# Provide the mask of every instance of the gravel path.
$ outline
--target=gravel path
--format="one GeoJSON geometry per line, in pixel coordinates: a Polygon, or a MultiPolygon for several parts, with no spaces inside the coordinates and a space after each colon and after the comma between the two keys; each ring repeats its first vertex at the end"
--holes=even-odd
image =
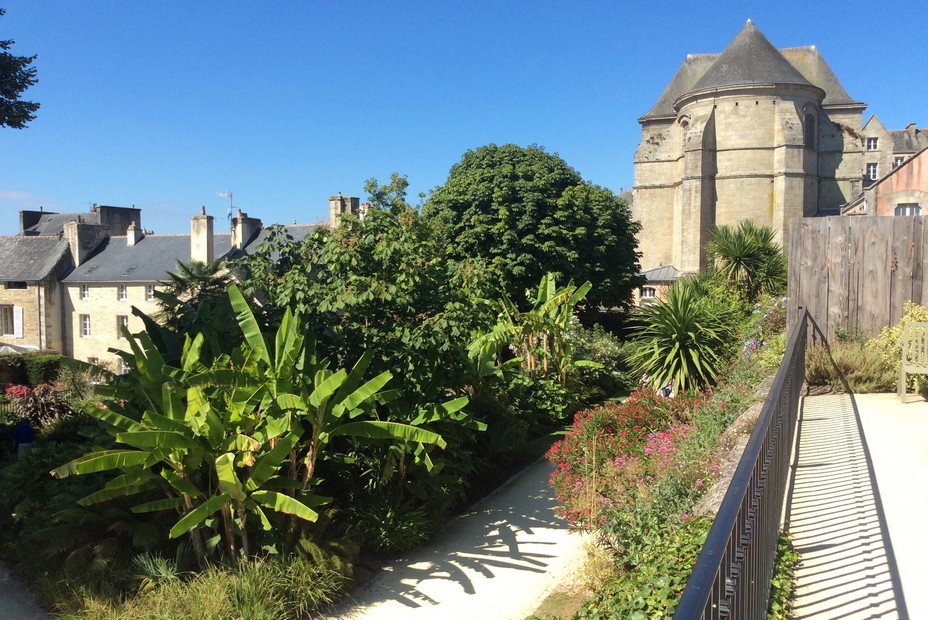
{"type": "Polygon", "coordinates": [[[474,618],[481,620],[520,620],[533,613],[548,594],[562,582],[571,580],[571,573],[583,563],[583,536],[570,532],[564,521],[554,516],[555,498],[547,483],[554,466],[542,459],[525,470],[492,495],[475,505],[470,512],[452,521],[445,532],[429,545],[383,568],[374,578],[354,591],[347,602],[326,617],[347,620],[437,619],[474,618]]]}

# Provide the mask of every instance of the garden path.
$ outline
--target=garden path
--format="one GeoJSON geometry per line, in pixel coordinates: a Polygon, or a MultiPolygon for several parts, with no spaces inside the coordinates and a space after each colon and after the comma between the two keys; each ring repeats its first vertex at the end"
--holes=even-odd
{"type": "Polygon", "coordinates": [[[370,581],[356,589],[345,603],[325,617],[346,620],[440,619],[477,618],[484,620],[522,619],[533,613],[549,593],[561,583],[570,579],[570,575],[582,562],[584,555],[584,537],[570,531],[565,521],[554,516],[556,501],[547,481],[554,467],[544,459],[530,466],[493,494],[477,503],[468,513],[457,518],[431,544],[387,565],[370,581]]]}
{"type": "Polygon", "coordinates": [[[797,620],[903,620],[928,618],[928,599],[923,592],[928,575],[924,560],[928,553],[928,538],[925,534],[928,494],[928,402],[913,396],[903,403],[893,394],[835,394],[805,397],[800,414],[799,438],[787,508],[787,521],[800,557],[793,617],[797,620]]]}
{"type": "Polygon", "coordinates": [[[44,612],[30,596],[25,588],[9,571],[4,565],[0,564],[0,619],[21,620],[49,620],[49,616],[44,612]]]}

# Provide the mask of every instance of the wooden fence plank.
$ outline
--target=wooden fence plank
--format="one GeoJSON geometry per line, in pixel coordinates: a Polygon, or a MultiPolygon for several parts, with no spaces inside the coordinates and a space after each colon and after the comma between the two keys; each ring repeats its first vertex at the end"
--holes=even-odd
{"type": "Polygon", "coordinates": [[[913,273],[914,235],[914,217],[893,217],[892,240],[890,305],[889,310],[889,324],[893,325],[899,322],[902,315],[904,303],[913,299],[913,286],[912,277],[913,273]]]}
{"type": "Polygon", "coordinates": [[[856,335],[860,333],[861,328],[859,311],[860,307],[861,269],[863,237],[862,231],[864,218],[858,217],[848,217],[847,221],[848,247],[847,253],[839,258],[828,258],[832,260],[845,260],[848,264],[848,279],[849,283],[848,290],[848,314],[847,321],[849,333],[856,335]]]}
{"type": "Polygon", "coordinates": [[[830,333],[842,332],[846,334],[851,333],[853,326],[849,323],[848,306],[849,270],[848,251],[848,229],[846,218],[834,217],[828,217],[826,222],[828,227],[827,266],[827,281],[825,287],[828,293],[827,304],[827,320],[830,333]]]}
{"type": "Polygon", "coordinates": [[[882,217],[872,217],[864,229],[861,283],[860,310],[860,321],[863,335],[874,336],[888,323],[890,299],[891,265],[891,244],[893,223],[892,218],[882,217]]]}

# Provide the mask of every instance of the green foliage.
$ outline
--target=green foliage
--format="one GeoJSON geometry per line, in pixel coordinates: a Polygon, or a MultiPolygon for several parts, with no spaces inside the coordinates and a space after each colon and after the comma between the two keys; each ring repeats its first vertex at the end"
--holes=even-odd
{"type": "MultiPolygon", "coordinates": [[[[270,346],[241,294],[235,286],[228,291],[244,342],[231,356],[217,356],[209,367],[201,361],[202,334],[187,339],[178,366],[169,366],[146,333],[129,338],[133,354],[125,356],[135,369],[126,380],[112,385],[105,402],[88,404],[85,411],[106,425],[119,447],[93,452],[53,470],[58,477],[115,470],[122,473],[100,490],[81,499],[83,506],[121,497],[160,491],[165,498],[133,505],[134,512],[176,511],[182,517],[169,529],[171,539],[189,533],[201,567],[209,556],[209,539],[222,539],[214,552],[229,557],[253,555],[255,530],[276,532],[275,546],[288,549],[299,535],[302,522],[316,520],[315,507],[329,501],[316,491],[315,467],[333,438],[342,437],[363,441],[389,440],[417,447],[416,456],[428,462],[427,444],[445,446],[439,434],[417,426],[378,420],[373,414],[378,401],[385,402],[381,390],[391,377],[388,371],[363,381],[371,356],[365,356],[351,371],[328,369],[327,363],[319,360],[299,318],[287,311],[270,346]]],[[[455,414],[467,400],[447,404],[434,418],[455,414]]]]}
{"type": "MultiPolygon", "coordinates": [[[[37,56],[17,56],[9,52],[15,41],[10,40],[0,40],[0,127],[7,127],[21,129],[35,118],[35,112],[39,109],[40,104],[19,99],[22,93],[37,82],[36,76],[37,68],[30,66],[37,56]]],[[[0,18],[5,14],[5,9],[0,8],[0,18]]]]}
{"type": "Polygon", "coordinates": [[[40,384],[54,382],[58,377],[62,367],[63,360],[68,359],[58,353],[36,352],[37,353],[9,354],[0,356],[0,383],[19,385],[26,385],[33,387],[40,384]]]}
{"type": "Polygon", "coordinates": [[[928,308],[909,301],[904,304],[902,316],[897,324],[891,327],[884,327],[876,338],[871,339],[866,343],[868,348],[873,348],[879,351],[883,366],[891,368],[897,377],[901,362],[901,348],[899,344],[903,334],[905,324],[909,322],[928,322],[928,308]]]}
{"type": "Polygon", "coordinates": [[[177,262],[177,271],[169,274],[162,290],[155,291],[161,310],[155,317],[162,325],[179,334],[203,334],[211,357],[229,351],[241,342],[241,335],[235,328],[235,318],[227,292],[232,281],[224,260],[220,259],[209,264],[193,261],[186,263],[177,262]]]}
{"type": "MultiPolygon", "coordinates": [[[[882,351],[877,347],[860,342],[835,340],[830,346],[814,345],[807,348],[806,355],[806,382],[812,386],[828,386],[832,391],[839,392],[850,391],[856,393],[865,393],[894,391],[898,374],[887,361],[882,351]]],[[[900,355],[897,351],[897,360],[900,355]]]]}
{"type": "MultiPolygon", "coordinates": [[[[642,552],[639,562],[634,569],[623,573],[597,592],[595,596],[581,607],[575,618],[610,620],[616,618],[631,620],[646,620],[672,617],[711,526],[711,518],[692,518],[678,523],[663,523],[658,527],[652,528],[654,535],[642,552]]],[[[654,516],[649,513],[644,519],[654,516]]]]}
{"type": "Polygon", "coordinates": [[[639,224],[632,222],[626,204],[609,190],[586,182],[560,158],[537,146],[523,148],[510,144],[499,146],[491,144],[468,152],[451,168],[447,182],[433,191],[423,207],[424,216],[437,223],[441,244],[448,246],[454,257],[464,260],[484,258],[499,276],[499,293],[506,292],[521,308],[524,291],[533,290],[544,274],[553,273],[560,281],[593,282],[590,304],[610,307],[627,303],[634,287],[640,284],[636,238],[639,224]]]}
{"type": "Polygon", "coordinates": [[[296,556],[281,558],[254,558],[247,562],[236,563],[234,567],[212,566],[202,572],[194,574],[178,573],[170,560],[138,563],[135,568],[148,568],[160,574],[151,575],[138,595],[117,603],[93,597],[86,597],[81,611],[61,617],[77,620],[108,620],[115,617],[124,620],[139,620],[193,618],[200,620],[226,620],[230,618],[245,618],[259,620],[280,620],[291,618],[306,617],[334,599],[346,583],[338,573],[296,556]]]}
{"type": "Polygon", "coordinates": [[[618,338],[598,324],[586,329],[578,322],[573,322],[567,336],[574,348],[573,353],[576,358],[595,362],[601,367],[578,367],[572,377],[571,386],[575,391],[577,401],[583,406],[601,402],[622,393],[627,393],[634,389],[638,378],[633,376],[628,363],[629,347],[618,338]]]}
{"type": "Polygon", "coordinates": [[[791,602],[795,585],[795,570],[800,561],[800,557],[792,542],[789,532],[781,532],[778,538],[778,543],[768,607],[767,620],[788,620],[792,618],[791,609],[791,602]]]}
{"type": "Polygon", "coordinates": [[[14,408],[16,417],[27,422],[34,427],[43,428],[72,414],[71,409],[61,390],[57,386],[46,384],[40,384],[33,388],[22,386],[11,386],[6,389],[6,399],[14,408]]]}
{"type": "Polygon", "coordinates": [[[757,225],[749,220],[744,220],[737,227],[717,226],[710,229],[710,241],[706,247],[707,256],[710,262],[729,284],[742,290],[749,300],[753,301],[761,294],[782,295],[786,288],[787,274],[786,260],[771,228],[757,225]]]}
{"type": "Polygon", "coordinates": [[[727,365],[734,335],[733,322],[729,316],[730,309],[708,298],[698,296],[692,284],[685,280],[676,283],[669,289],[666,300],[643,306],[636,310],[633,318],[640,327],[634,336],[635,347],[628,361],[636,374],[648,375],[651,386],[657,389],[669,383],[675,391],[713,384],[717,376],[727,365]]]}

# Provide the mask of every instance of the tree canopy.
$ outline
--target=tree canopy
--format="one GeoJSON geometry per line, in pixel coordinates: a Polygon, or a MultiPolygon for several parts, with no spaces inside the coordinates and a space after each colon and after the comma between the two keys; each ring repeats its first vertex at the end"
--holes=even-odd
{"type": "Polygon", "coordinates": [[[468,152],[451,169],[446,183],[435,189],[423,206],[423,214],[435,223],[443,242],[455,258],[482,258],[488,261],[499,275],[501,286],[523,306],[526,290],[533,289],[544,275],[551,272],[559,281],[592,282],[589,302],[609,306],[621,305],[629,300],[632,288],[640,283],[636,235],[639,225],[631,221],[627,205],[611,191],[583,180],[579,173],[556,155],[548,153],[541,147],[491,144],[468,152]]]}
{"type": "MultiPolygon", "coordinates": [[[[0,127],[8,127],[20,129],[25,127],[27,123],[33,120],[40,104],[28,101],[21,101],[20,97],[23,92],[37,82],[36,75],[36,68],[30,66],[37,56],[16,56],[8,51],[15,42],[11,40],[0,40],[0,127]]],[[[5,9],[0,8],[0,18],[5,14],[5,9]]]]}

